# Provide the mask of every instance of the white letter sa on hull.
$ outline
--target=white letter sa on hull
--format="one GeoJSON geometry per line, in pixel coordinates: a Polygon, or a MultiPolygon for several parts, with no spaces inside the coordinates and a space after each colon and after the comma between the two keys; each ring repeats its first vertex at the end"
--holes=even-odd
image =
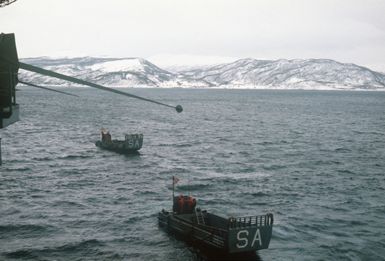
{"type": "Polygon", "coordinates": [[[256,229],[256,230],[253,237],[252,234],[250,234],[248,230],[241,230],[238,232],[236,237],[237,239],[236,247],[241,249],[244,248],[248,247],[253,248],[256,242],[258,242],[259,246],[262,246],[262,240],[259,229],[256,229]],[[252,236],[252,238],[249,238],[249,236],[252,236]],[[249,247],[249,245],[250,241],[251,243],[249,247]],[[253,240],[248,240],[251,239],[253,240]]]}

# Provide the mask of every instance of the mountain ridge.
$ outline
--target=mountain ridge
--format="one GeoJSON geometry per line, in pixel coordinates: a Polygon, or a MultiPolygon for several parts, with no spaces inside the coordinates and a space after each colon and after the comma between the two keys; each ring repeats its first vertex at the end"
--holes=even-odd
{"type": "MultiPolygon", "coordinates": [[[[190,88],[232,88],[269,89],[309,89],[313,90],[322,89],[338,90],[345,89],[385,90],[385,74],[373,71],[368,68],[351,63],[343,63],[330,59],[298,59],[260,60],[252,58],[239,59],[233,62],[199,67],[192,69],[171,72],[161,68],[145,59],[137,57],[115,58],[81,57],[67,58],[36,57],[32,58],[20,59],[24,62],[47,69],[111,87],[150,87],[169,88],[173,87],[190,88]]],[[[39,75],[21,70],[20,77],[23,81],[32,82],[36,84],[50,86],[73,86],[63,81],[39,75]]]]}

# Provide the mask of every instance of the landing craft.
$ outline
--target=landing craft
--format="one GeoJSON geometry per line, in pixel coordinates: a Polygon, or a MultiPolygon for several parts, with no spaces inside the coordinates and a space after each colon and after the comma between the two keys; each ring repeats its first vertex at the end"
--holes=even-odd
{"type": "Polygon", "coordinates": [[[141,149],[143,142],[143,134],[126,134],[124,140],[119,140],[113,139],[112,140],[110,132],[102,128],[101,133],[101,140],[100,140],[95,143],[96,146],[101,148],[104,149],[117,152],[123,154],[139,154],[139,152],[137,152],[141,149]]]}
{"type": "Polygon", "coordinates": [[[207,211],[196,208],[197,200],[190,196],[174,196],[175,177],[173,177],[173,204],[171,210],[163,210],[158,213],[158,223],[160,227],[190,243],[199,249],[206,255],[213,255],[216,260],[257,260],[256,250],[267,249],[271,240],[273,223],[273,214],[269,213],[262,215],[233,218],[235,217],[226,218],[213,214],[207,211]]]}

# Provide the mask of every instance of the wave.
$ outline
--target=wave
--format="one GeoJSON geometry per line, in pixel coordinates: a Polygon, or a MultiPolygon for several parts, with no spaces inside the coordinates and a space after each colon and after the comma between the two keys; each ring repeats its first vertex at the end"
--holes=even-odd
{"type": "Polygon", "coordinates": [[[51,161],[57,159],[52,157],[51,158],[52,154],[51,156],[40,156],[40,157],[38,156],[32,157],[32,160],[37,161],[51,161]]]}
{"type": "MultiPolygon", "coordinates": [[[[32,259],[37,259],[41,260],[43,258],[51,259],[55,259],[60,258],[74,256],[76,260],[81,260],[81,257],[92,256],[101,257],[107,253],[97,249],[105,245],[105,244],[95,239],[90,239],[75,243],[70,243],[66,244],[56,247],[49,247],[41,249],[35,249],[31,248],[27,249],[22,249],[2,254],[8,258],[14,258],[31,260],[32,259]]],[[[116,254],[109,253],[110,256],[116,254]]],[[[67,259],[72,259],[71,257],[67,259]]]]}
{"type": "Polygon", "coordinates": [[[43,235],[44,234],[48,234],[53,232],[57,230],[57,228],[53,226],[49,225],[26,224],[25,224],[11,224],[7,225],[0,225],[0,238],[7,239],[5,238],[18,237],[24,238],[31,237],[39,237],[43,235]]]}
{"type": "Polygon", "coordinates": [[[32,260],[35,260],[39,258],[39,254],[38,256],[33,250],[19,250],[11,252],[7,253],[2,254],[7,258],[18,259],[32,260]]]}
{"type": "Polygon", "coordinates": [[[249,195],[253,197],[260,197],[269,196],[270,194],[264,192],[258,191],[260,192],[247,192],[242,194],[247,195],[249,195]]]}
{"type": "Polygon", "coordinates": [[[164,147],[181,148],[187,148],[192,147],[198,144],[199,144],[199,142],[196,142],[192,143],[185,143],[177,144],[167,143],[163,143],[156,145],[159,147],[164,147]]]}
{"type": "MultiPolygon", "coordinates": [[[[33,170],[29,167],[19,167],[11,168],[13,167],[8,167],[4,169],[7,171],[14,171],[23,172],[30,171],[33,170]]],[[[3,161],[3,164],[7,164],[7,163],[3,161]]]]}
{"type": "Polygon", "coordinates": [[[127,217],[124,222],[125,224],[130,225],[134,224],[134,223],[143,221],[145,219],[153,219],[157,217],[158,215],[158,213],[156,211],[152,213],[147,215],[143,215],[142,213],[137,213],[137,215],[135,216],[127,217]]]}
{"type": "Polygon", "coordinates": [[[351,150],[346,148],[340,147],[333,150],[336,152],[343,152],[341,153],[347,152],[351,152],[351,150]]]}
{"type": "Polygon", "coordinates": [[[59,159],[66,160],[80,159],[84,159],[91,158],[94,156],[90,154],[87,155],[68,155],[59,157],[59,159]]]}
{"type": "Polygon", "coordinates": [[[70,201],[60,200],[59,201],[55,201],[50,204],[54,207],[55,207],[59,206],[63,208],[66,207],[72,207],[70,208],[76,207],[78,209],[85,209],[87,206],[79,202],[70,201]]]}
{"type": "Polygon", "coordinates": [[[265,166],[265,165],[261,167],[265,170],[278,170],[287,168],[287,166],[283,165],[271,165],[265,166]]]}
{"type": "Polygon", "coordinates": [[[356,173],[350,170],[346,169],[341,169],[343,170],[337,170],[338,173],[343,173],[346,174],[344,173],[349,174],[356,174],[356,173]]]}

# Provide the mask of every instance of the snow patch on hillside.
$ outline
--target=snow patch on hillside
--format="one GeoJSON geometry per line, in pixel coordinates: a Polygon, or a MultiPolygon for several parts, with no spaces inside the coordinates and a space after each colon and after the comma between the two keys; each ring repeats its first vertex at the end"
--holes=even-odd
{"type": "Polygon", "coordinates": [[[114,72],[125,71],[144,71],[143,64],[143,62],[139,59],[133,58],[129,58],[131,59],[125,59],[112,61],[108,61],[100,63],[97,63],[92,65],[87,68],[93,71],[114,72]]]}

